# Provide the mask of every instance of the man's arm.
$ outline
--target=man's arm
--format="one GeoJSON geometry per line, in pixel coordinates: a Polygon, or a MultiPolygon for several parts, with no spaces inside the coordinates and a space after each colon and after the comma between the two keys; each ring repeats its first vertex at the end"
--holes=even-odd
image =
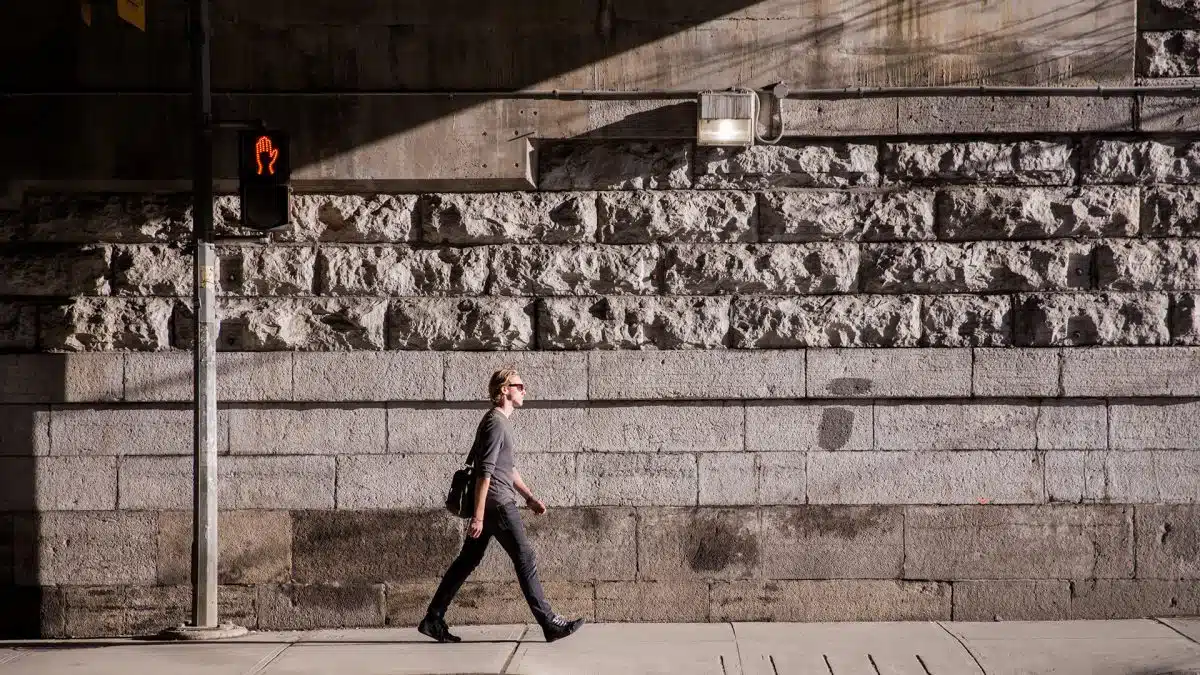
{"type": "Polygon", "coordinates": [[[524,483],[518,470],[514,466],[513,471],[513,484],[517,491],[527,500],[533,498],[533,493],[524,483]]]}

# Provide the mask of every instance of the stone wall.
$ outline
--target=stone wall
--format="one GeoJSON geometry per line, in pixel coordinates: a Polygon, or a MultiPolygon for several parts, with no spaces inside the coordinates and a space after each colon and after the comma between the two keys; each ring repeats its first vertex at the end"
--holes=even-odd
{"type": "MultiPolygon", "coordinates": [[[[524,369],[531,403],[516,416],[522,474],[551,507],[546,517],[525,516],[554,609],[598,621],[851,620],[1094,618],[1200,613],[1200,312],[1200,142],[1182,137],[1069,136],[800,140],[730,152],[677,143],[543,143],[538,192],[295,196],[294,228],[263,243],[228,242],[221,248],[220,419],[223,618],[261,629],[414,624],[462,539],[462,524],[437,508],[483,409],[485,375],[508,361],[524,369]]],[[[86,636],[154,631],[189,617],[191,423],[189,206],[187,195],[30,195],[0,228],[0,591],[10,632],[86,636]]],[[[452,609],[451,622],[515,622],[529,619],[508,561],[495,546],[452,609]]],[[[222,233],[235,234],[236,204],[225,196],[218,202],[222,233]]]]}

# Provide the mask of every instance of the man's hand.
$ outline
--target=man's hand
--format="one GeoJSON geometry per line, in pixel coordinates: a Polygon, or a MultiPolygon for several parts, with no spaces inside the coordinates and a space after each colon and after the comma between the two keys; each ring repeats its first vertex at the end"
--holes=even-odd
{"type": "Polygon", "coordinates": [[[526,498],[526,505],[536,514],[540,515],[546,513],[546,507],[544,503],[531,495],[526,498]]]}
{"type": "Polygon", "coordinates": [[[471,538],[477,538],[481,535],[483,528],[483,523],[482,519],[473,517],[468,528],[468,536],[471,538]]]}

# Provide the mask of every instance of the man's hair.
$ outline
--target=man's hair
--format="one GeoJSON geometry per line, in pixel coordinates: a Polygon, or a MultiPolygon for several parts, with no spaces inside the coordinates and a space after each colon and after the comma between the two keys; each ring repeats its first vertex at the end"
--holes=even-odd
{"type": "Polygon", "coordinates": [[[514,366],[508,365],[494,372],[491,376],[488,387],[489,391],[489,396],[493,405],[500,405],[503,397],[503,387],[509,384],[512,378],[519,374],[514,366]]]}

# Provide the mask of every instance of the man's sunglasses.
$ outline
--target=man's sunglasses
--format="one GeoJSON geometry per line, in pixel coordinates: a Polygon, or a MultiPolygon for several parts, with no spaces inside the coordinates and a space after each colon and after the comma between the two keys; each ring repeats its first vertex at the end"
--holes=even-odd
{"type": "Polygon", "coordinates": [[[521,391],[525,391],[525,385],[522,383],[511,383],[507,385],[507,386],[515,388],[520,390],[521,391]]]}

